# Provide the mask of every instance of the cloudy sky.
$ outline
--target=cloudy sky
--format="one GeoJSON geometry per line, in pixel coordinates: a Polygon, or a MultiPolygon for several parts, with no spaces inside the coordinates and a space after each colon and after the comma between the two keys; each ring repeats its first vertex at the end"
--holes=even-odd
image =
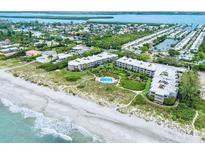
{"type": "Polygon", "coordinates": [[[22,11],[44,11],[42,10],[49,11],[205,11],[205,7],[204,0],[0,0],[0,11],[9,11],[13,10],[22,11]]]}

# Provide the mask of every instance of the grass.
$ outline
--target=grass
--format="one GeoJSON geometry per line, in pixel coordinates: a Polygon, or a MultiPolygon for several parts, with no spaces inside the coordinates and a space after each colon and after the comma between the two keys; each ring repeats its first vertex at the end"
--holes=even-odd
{"type": "Polygon", "coordinates": [[[196,120],[195,125],[196,129],[200,129],[198,130],[203,129],[205,128],[205,113],[200,112],[198,118],[196,120]]]}
{"type": "Polygon", "coordinates": [[[12,59],[2,60],[0,58],[0,68],[6,68],[16,66],[21,64],[23,63],[19,60],[21,59],[13,58],[12,59]]]}
{"type": "Polygon", "coordinates": [[[57,74],[57,75],[62,77],[66,79],[67,81],[71,81],[71,82],[79,80],[85,75],[86,75],[86,72],[75,72],[63,71],[59,71],[57,74]]]}
{"type": "Polygon", "coordinates": [[[29,80],[40,85],[48,86],[54,89],[59,90],[63,89],[66,93],[67,92],[75,94],[80,93],[95,97],[97,101],[105,100],[111,104],[114,103],[121,103],[125,104],[131,100],[134,96],[134,93],[119,88],[114,85],[100,84],[102,83],[97,82],[94,80],[94,76],[89,72],[91,71],[74,72],[70,72],[65,69],[55,71],[47,72],[46,70],[42,69],[39,68],[40,64],[36,63],[32,64],[11,70],[11,71],[15,76],[19,76],[24,78],[25,80],[29,80]]]}
{"type": "Polygon", "coordinates": [[[96,80],[89,80],[81,84],[78,88],[81,92],[86,92],[87,94],[95,96],[97,98],[105,100],[111,103],[126,104],[133,98],[135,94],[126,90],[122,89],[111,84],[112,85],[100,83],[95,81],[96,80]]]}
{"type": "Polygon", "coordinates": [[[152,80],[151,79],[147,79],[149,80],[147,81],[143,92],[145,96],[146,95],[149,93],[149,88],[150,90],[152,80]]]}
{"type": "Polygon", "coordinates": [[[125,79],[122,79],[120,83],[122,87],[126,88],[127,89],[139,91],[141,91],[145,89],[146,82],[141,81],[137,81],[125,79]]]}
{"type": "MultiPolygon", "coordinates": [[[[67,92],[75,94],[79,93],[88,95],[95,99],[99,102],[104,101],[108,102],[111,104],[126,104],[132,100],[135,95],[135,93],[120,88],[113,85],[104,84],[96,82],[93,77],[92,73],[94,72],[98,75],[108,75],[116,78],[120,76],[122,79],[126,79],[120,84],[125,84],[128,88],[135,89],[140,89],[144,90],[143,94],[138,95],[132,103],[131,106],[136,107],[140,109],[145,112],[153,113],[153,115],[160,116],[167,119],[173,120],[180,123],[185,124],[191,124],[196,110],[199,111],[199,116],[196,121],[196,128],[199,129],[205,128],[205,103],[201,101],[197,101],[195,109],[187,107],[184,103],[179,103],[178,107],[167,107],[158,105],[151,102],[147,99],[145,95],[148,91],[151,83],[151,79],[143,79],[143,76],[137,73],[133,73],[114,67],[112,63],[107,65],[99,66],[96,68],[85,71],[79,72],[70,72],[65,69],[60,69],[62,70],[48,72],[43,69],[38,69],[40,64],[36,63],[32,64],[11,70],[11,71],[15,76],[19,76],[38,84],[50,87],[57,90],[63,90],[67,92]],[[143,81],[143,88],[138,84],[143,81]]],[[[14,64],[18,63],[18,60],[14,59],[9,62],[14,64]]]]}
{"type": "Polygon", "coordinates": [[[138,95],[132,103],[131,105],[140,108],[144,110],[142,111],[145,111],[153,113],[155,115],[159,115],[165,118],[170,119],[174,121],[179,122],[183,124],[191,124],[192,121],[194,116],[195,116],[195,110],[186,106],[185,104],[181,103],[176,107],[170,107],[162,106],[152,103],[142,94],[143,95],[138,95]]]}
{"type": "Polygon", "coordinates": [[[132,101],[131,105],[133,106],[140,105],[144,105],[149,104],[146,99],[143,99],[145,98],[141,95],[139,95],[134,99],[136,100],[132,101]]]}
{"type": "Polygon", "coordinates": [[[146,82],[147,82],[149,78],[144,74],[139,73],[130,71],[129,70],[125,70],[115,66],[115,63],[106,63],[108,64],[101,65],[95,68],[90,69],[89,71],[97,76],[110,76],[116,78],[114,79],[119,79],[120,76],[122,80],[121,81],[123,85],[129,89],[131,89],[130,88],[134,90],[134,89],[138,89],[143,90],[145,88],[146,82]],[[136,87],[132,87],[132,84],[136,84],[136,87]]]}

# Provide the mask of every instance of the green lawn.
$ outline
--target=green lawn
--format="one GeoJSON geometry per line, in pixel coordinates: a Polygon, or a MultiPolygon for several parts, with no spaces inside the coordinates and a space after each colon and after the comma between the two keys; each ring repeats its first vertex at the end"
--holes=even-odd
{"type": "Polygon", "coordinates": [[[80,80],[83,76],[87,74],[87,72],[76,72],[64,71],[60,71],[56,73],[58,74],[57,75],[62,77],[66,79],[68,81],[72,81],[70,82],[80,80]]]}
{"type": "Polygon", "coordinates": [[[145,89],[146,82],[141,81],[137,81],[125,79],[122,79],[120,83],[122,87],[126,88],[127,89],[139,91],[141,91],[145,89]]]}

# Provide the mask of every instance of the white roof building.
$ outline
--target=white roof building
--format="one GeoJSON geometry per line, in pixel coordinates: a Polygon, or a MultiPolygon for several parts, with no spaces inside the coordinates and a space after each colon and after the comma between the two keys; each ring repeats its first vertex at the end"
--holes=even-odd
{"type": "Polygon", "coordinates": [[[96,66],[94,65],[102,64],[104,62],[112,60],[118,57],[117,55],[106,52],[102,52],[104,53],[100,53],[100,54],[87,57],[85,57],[80,59],[76,59],[68,62],[68,69],[71,70],[81,70],[86,68],[96,66]]]}
{"type": "Polygon", "coordinates": [[[56,51],[44,51],[43,53],[42,51],[42,56],[41,57],[37,57],[36,60],[38,62],[43,63],[47,63],[57,59],[58,57],[58,55],[56,51]]]}
{"type": "Polygon", "coordinates": [[[180,42],[175,46],[175,50],[182,50],[194,36],[196,33],[196,31],[191,31],[193,32],[189,33],[189,35],[188,35],[180,42]]]}
{"type": "Polygon", "coordinates": [[[165,65],[153,63],[140,61],[139,60],[125,57],[122,57],[116,61],[116,64],[120,67],[126,68],[131,70],[139,72],[148,74],[148,75],[153,77],[152,84],[151,83],[150,94],[154,97],[156,102],[162,103],[164,102],[164,98],[171,96],[177,96],[178,90],[179,73],[180,73],[186,70],[185,68],[181,68],[172,66],[165,65]]]}
{"type": "Polygon", "coordinates": [[[8,45],[4,45],[0,46],[1,49],[6,49],[10,48],[19,47],[21,45],[17,44],[10,44],[8,45]]]}
{"type": "Polygon", "coordinates": [[[178,82],[179,76],[177,70],[178,69],[172,69],[164,67],[160,67],[162,68],[156,70],[154,75],[153,78],[150,90],[150,93],[154,95],[154,96],[158,95],[158,98],[155,97],[155,99],[159,99],[157,101],[161,102],[161,98],[163,102],[163,99],[170,96],[175,96],[176,98],[178,91],[178,82]]]}
{"type": "Polygon", "coordinates": [[[14,54],[20,49],[24,49],[19,47],[21,45],[17,44],[6,44],[6,46],[3,42],[3,45],[0,45],[0,52],[4,54],[5,56],[9,56],[14,54]]]}
{"type": "Polygon", "coordinates": [[[145,44],[147,43],[151,43],[158,37],[160,37],[174,32],[175,31],[174,28],[177,28],[175,26],[173,27],[171,27],[157,32],[147,36],[140,38],[130,42],[123,45],[122,48],[124,50],[131,50],[128,48],[132,47],[137,48],[141,47],[145,44]]]}
{"type": "Polygon", "coordinates": [[[71,51],[75,52],[79,54],[82,54],[90,50],[90,48],[86,46],[82,45],[78,45],[74,47],[73,47],[71,51]]]}
{"type": "Polygon", "coordinates": [[[192,45],[190,49],[191,51],[195,51],[196,52],[203,41],[203,40],[205,36],[205,32],[201,32],[195,41],[192,45]]]}

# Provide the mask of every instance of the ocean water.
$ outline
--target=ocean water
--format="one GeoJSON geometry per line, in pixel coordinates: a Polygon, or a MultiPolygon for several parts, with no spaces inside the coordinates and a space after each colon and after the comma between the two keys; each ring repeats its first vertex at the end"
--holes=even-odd
{"type": "Polygon", "coordinates": [[[140,23],[154,23],[171,24],[193,24],[195,25],[200,24],[204,25],[205,23],[205,15],[115,15],[113,17],[115,18],[111,19],[90,19],[90,21],[99,21],[104,22],[102,21],[111,22],[123,22],[140,23]]]}
{"type": "Polygon", "coordinates": [[[78,126],[74,126],[70,121],[63,121],[52,118],[46,117],[42,114],[23,107],[18,107],[8,100],[1,98],[0,103],[0,143],[83,143],[98,142],[102,142],[102,140],[91,134],[78,126]]]}
{"type": "MultiPolygon", "coordinates": [[[[15,16],[72,16],[76,17],[91,16],[89,17],[98,16],[111,16],[114,18],[110,19],[90,19],[89,21],[110,22],[121,22],[142,23],[162,23],[177,24],[175,23],[182,24],[193,24],[195,25],[200,24],[205,25],[205,15],[203,14],[185,14],[187,15],[181,14],[174,14],[174,12],[169,14],[134,14],[130,13],[124,14],[116,14],[110,13],[109,15],[109,12],[105,14],[102,11],[102,14],[93,12],[94,13],[85,12],[75,13],[64,12],[66,13],[61,12],[57,13],[53,12],[50,12],[49,14],[41,12],[35,13],[37,12],[23,13],[10,13],[0,12],[0,16],[8,16],[6,15],[15,16]]],[[[79,23],[86,22],[86,20],[70,20],[50,19],[34,19],[8,18],[1,18],[8,20],[16,22],[23,21],[28,21],[26,22],[35,21],[50,23],[48,22],[55,22],[70,23],[71,21],[75,23],[79,23]]]]}

